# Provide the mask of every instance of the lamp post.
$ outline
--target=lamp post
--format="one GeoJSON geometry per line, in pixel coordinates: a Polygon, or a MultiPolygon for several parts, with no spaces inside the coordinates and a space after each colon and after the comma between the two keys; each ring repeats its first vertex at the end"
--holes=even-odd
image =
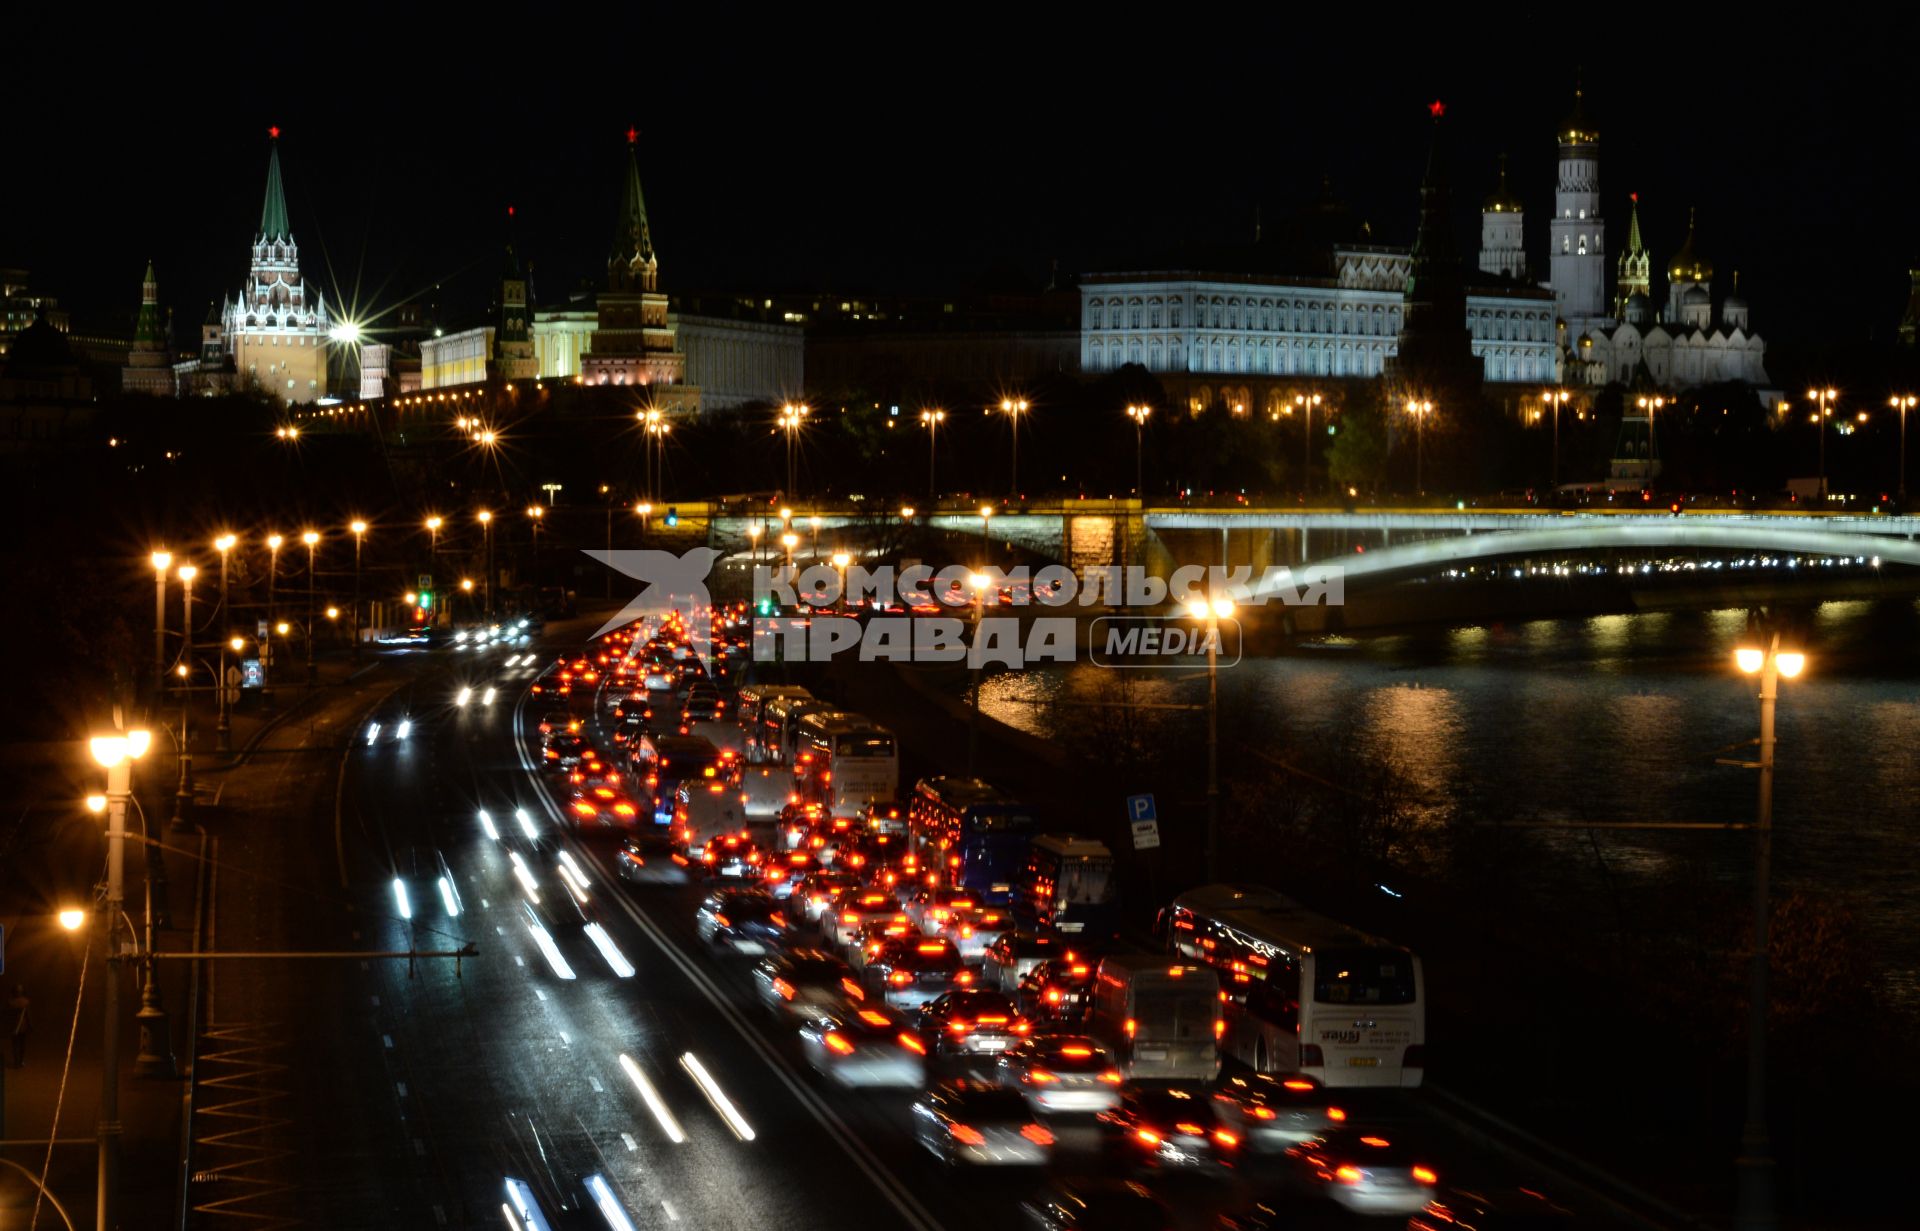
{"type": "Polygon", "coordinates": [[[1134,422],[1136,430],[1136,476],[1135,495],[1144,502],[1143,465],[1143,434],[1144,424],[1152,412],[1151,406],[1143,404],[1126,406],[1125,414],[1134,422]]]}
{"type": "Polygon", "coordinates": [[[1644,474],[1649,487],[1658,474],[1657,445],[1655,430],[1655,416],[1657,411],[1665,406],[1668,400],[1663,397],[1651,397],[1641,396],[1636,399],[1636,405],[1646,413],[1648,425],[1648,454],[1644,474]]]}
{"type": "Polygon", "coordinates": [[[1422,475],[1424,422],[1433,409],[1432,400],[1409,399],[1406,405],[1407,412],[1415,418],[1416,426],[1416,494],[1423,495],[1424,491],[1422,475]]]}
{"type": "Polygon", "coordinates": [[[1029,403],[1024,399],[1002,399],[1001,410],[1009,416],[1012,433],[1012,451],[1011,464],[1012,468],[1010,494],[1015,500],[1019,500],[1018,469],[1018,432],[1019,416],[1029,411],[1029,403]]]}
{"type": "Polygon", "coordinates": [[[534,583],[537,589],[538,583],[538,547],[540,530],[545,510],[542,506],[535,504],[528,507],[526,511],[531,523],[532,539],[532,551],[533,559],[532,568],[534,583]]]}
{"type": "Polygon", "coordinates": [[[839,580],[839,604],[842,611],[847,610],[846,580],[847,570],[851,561],[851,555],[844,551],[837,551],[832,555],[831,560],[837,572],[839,580]]]}
{"type": "MultiPolygon", "coordinates": [[[[306,546],[309,558],[308,581],[308,599],[304,634],[307,683],[311,686],[316,678],[313,654],[314,642],[314,605],[317,588],[317,575],[315,569],[315,551],[320,537],[317,532],[309,530],[302,533],[301,541],[306,546]]],[[[436,518],[429,523],[438,523],[436,518]]]]}
{"type": "Polygon", "coordinates": [[[752,522],[747,526],[746,531],[750,544],[750,552],[753,567],[757,570],[760,562],[759,551],[759,545],[761,536],[764,531],[763,525],[757,520],[752,522]]]}
{"type": "Polygon", "coordinates": [[[1568,391],[1561,389],[1547,393],[1543,400],[1549,406],[1552,417],[1552,452],[1550,466],[1550,486],[1557,493],[1559,452],[1558,447],[1558,423],[1561,411],[1570,396],[1568,391]]]}
{"type": "Polygon", "coordinates": [[[1759,782],[1755,825],[1752,950],[1750,964],[1746,1117],[1742,1132],[1737,1168],[1736,1227],[1741,1231],[1771,1231],[1777,1222],[1774,1201],[1774,1169],[1766,1111],[1766,1054],[1772,792],[1775,761],[1775,711],[1779,678],[1795,679],[1805,669],[1806,655],[1798,650],[1782,650],[1779,630],[1762,628],[1756,620],[1735,654],[1739,670],[1760,680],[1759,782]]]}
{"type": "Polygon", "coordinates": [[[793,554],[799,540],[798,535],[790,531],[782,534],[781,541],[786,553],[787,573],[790,578],[793,574],[794,562],[793,554]]]}
{"type": "MultiPolygon", "coordinates": [[[[217,750],[228,751],[231,746],[227,678],[226,638],[222,637],[219,661],[217,727],[217,750]]],[[[228,602],[229,552],[237,543],[236,535],[226,534],[216,539],[215,545],[220,554],[221,576],[221,592],[219,625],[224,630],[230,623],[228,602]]]]}
{"type": "Polygon", "coordinates": [[[988,539],[988,534],[990,519],[994,513],[993,505],[984,504],[979,507],[979,515],[982,521],[982,537],[983,557],[991,551],[988,539]]]}
{"type": "Polygon", "coordinates": [[[650,497],[653,493],[652,482],[652,451],[655,434],[654,429],[659,420],[659,412],[656,408],[648,407],[636,411],[636,420],[640,425],[643,437],[643,467],[642,494],[650,497]]]}
{"type": "MultiPolygon", "coordinates": [[[[605,537],[607,558],[610,559],[613,548],[613,523],[614,503],[611,499],[611,489],[609,484],[601,484],[598,490],[603,500],[605,520],[605,537]]],[[[603,577],[604,587],[604,597],[610,599],[612,595],[612,580],[613,570],[608,566],[603,577]]]]}
{"type": "Polygon", "coordinates": [[[673,428],[672,422],[661,420],[652,429],[655,438],[654,455],[654,464],[657,470],[657,480],[651,487],[652,494],[664,502],[664,477],[665,437],[670,434],[673,428]]]}
{"type": "Polygon", "coordinates": [[[176,671],[180,684],[181,721],[178,745],[180,771],[171,826],[177,830],[189,827],[194,794],[190,737],[191,665],[193,658],[192,584],[198,570],[192,564],[183,564],[178,570],[183,592],[183,650],[176,671]]]}
{"type": "Polygon", "coordinates": [[[1206,802],[1207,820],[1205,855],[1208,881],[1217,881],[1220,875],[1217,844],[1219,812],[1217,659],[1219,644],[1219,621],[1232,616],[1235,606],[1231,597],[1222,595],[1209,598],[1197,597],[1189,601],[1188,610],[1193,619],[1204,622],[1207,632],[1206,643],[1208,663],[1208,737],[1206,802]]]}
{"type": "Polygon", "coordinates": [[[351,522],[349,527],[355,537],[353,604],[349,622],[352,638],[352,655],[355,662],[359,661],[361,655],[360,632],[361,564],[363,537],[369,526],[364,520],[356,519],[351,522]]]}
{"type": "MultiPolygon", "coordinates": [[[[443,523],[443,518],[438,515],[429,515],[424,523],[430,534],[430,548],[428,574],[429,578],[429,590],[437,590],[437,540],[438,532],[443,523]]],[[[432,621],[437,623],[438,611],[432,613],[432,621]]]]}
{"type": "Polygon", "coordinates": [[[946,420],[946,412],[942,409],[934,408],[921,411],[920,421],[928,430],[929,438],[928,498],[930,507],[937,503],[936,468],[937,433],[940,426],[946,420]]]}
{"type": "Polygon", "coordinates": [[[91,737],[89,746],[95,761],[107,770],[108,860],[105,910],[109,969],[105,983],[102,1076],[98,1129],[97,1224],[99,1231],[118,1231],[119,1168],[122,1127],[119,1119],[118,1082],[122,940],[125,820],[131,789],[132,762],[143,756],[150,745],[150,733],[144,729],[91,737]]]}
{"type": "Polygon", "coordinates": [[[495,614],[495,604],[494,599],[496,580],[494,571],[491,526],[493,516],[490,510],[483,509],[478,513],[477,518],[483,528],[487,574],[485,581],[485,602],[486,620],[491,621],[495,614]]]}
{"type": "Polygon", "coordinates": [[[1322,396],[1318,394],[1297,394],[1294,398],[1294,404],[1302,409],[1304,417],[1304,438],[1302,484],[1303,492],[1311,488],[1312,443],[1312,417],[1314,408],[1322,403],[1322,396]]]}
{"type": "Polygon", "coordinates": [[[155,570],[156,598],[154,634],[154,654],[152,684],[153,692],[152,705],[156,713],[162,702],[164,687],[165,593],[166,575],[172,561],[172,553],[157,549],[150,554],[150,562],[155,570]]]}
{"type": "Polygon", "coordinates": [[[1907,448],[1905,442],[1907,412],[1920,402],[1920,398],[1913,395],[1895,395],[1890,400],[1890,405],[1899,411],[1900,421],[1898,477],[1898,497],[1903,507],[1906,501],[1907,489],[1905,476],[1907,448]]]}
{"type": "MultiPolygon", "coordinates": [[[[270,553],[269,587],[267,609],[267,626],[271,631],[276,621],[277,558],[278,552],[285,540],[279,533],[268,535],[266,540],[270,553]]],[[[273,703],[272,681],[275,646],[273,639],[270,635],[262,640],[262,702],[264,707],[270,710],[273,703]]]]}
{"type": "Polygon", "coordinates": [[[1819,467],[1819,496],[1824,508],[1827,492],[1825,464],[1825,446],[1826,420],[1831,414],[1831,405],[1837,398],[1837,391],[1832,388],[1808,390],[1808,399],[1815,404],[1814,420],[1819,437],[1818,445],[1819,467]]]}
{"type": "Polygon", "coordinates": [[[789,403],[784,405],[776,421],[786,434],[786,482],[784,490],[790,497],[796,484],[796,434],[804,419],[810,412],[810,408],[803,404],[789,403]]]}

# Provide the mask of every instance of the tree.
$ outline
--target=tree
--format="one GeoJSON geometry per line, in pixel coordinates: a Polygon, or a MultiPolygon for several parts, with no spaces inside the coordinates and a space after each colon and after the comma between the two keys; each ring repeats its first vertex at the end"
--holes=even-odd
{"type": "Polygon", "coordinates": [[[1382,413],[1376,401],[1356,399],[1344,415],[1326,457],[1330,477],[1338,486],[1371,489],[1384,482],[1387,457],[1387,433],[1382,413]]]}

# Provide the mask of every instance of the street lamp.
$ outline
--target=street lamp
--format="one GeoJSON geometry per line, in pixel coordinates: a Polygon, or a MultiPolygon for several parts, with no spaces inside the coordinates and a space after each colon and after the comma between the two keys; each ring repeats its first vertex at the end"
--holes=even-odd
{"type": "Polygon", "coordinates": [[[1194,619],[1205,623],[1207,630],[1206,644],[1208,661],[1208,778],[1206,791],[1207,821],[1205,852],[1208,881],[1212,882],[1220,879],[1217,843],[1219,808],[1218,762],[1218,711],[1217,660],[1219,644],[1219,622],[1233,615],[1236,606],[1230,596],[1221,595],[1209,598],[1195,597],[1188,602],[1188,613],[1194,619]]]}
{"type": "Polygon", "coordinates": [[[1416,427],[1416,494],[1424,494],[1422,475],[1424,422],[1433,410],[1432,400],[1409,399],[1406,404],[1406,412],[1415,417],[1416,427]]]}
{"type": "Polygon", "coordinates": [[[1827,493],[1824,455],[1826,419],[1831,415],[1831,404],[1838,399],[1837,389],[1829,388],[1808,390],[1807,398],[1815,404],[1814,420],[1819,436],[1819,493],[1823,506],[1827,493]]]}
{"type": "Polygon", "coordinates": [[[154,632],[153,691],[153,707],[157,710],[161,702],[164,683],[165,591],[166,574],[172,563],[172,553],[162,550],[150,552],[150,562],[155,570],[156,590],[156,614],[154,632]]]}
{"type": "MultiPolygon", "coordinates": [[[[302,533],[301,540],[308,550],[309,559],[308,582],[308,599],[304,637],[307,681],[310,687],[316,680],[313,656],[314,630],[314,605],[317,588],[317,575],[315,569],[315,552],[320,537],[317,532],[309,530],[302,533]]],[[[430,524],[437,530],[437,518],[430,520],[430,524]]]]}
{"type": "Polygon", "coordinates": [[[790,531],[781,535],[781,543],[785,549],[787,560],[787,572],[791,577],[793,569],[793,553],[799,541],[799,536],[790,531]]]}
{"type": "Polygon", "coordinates": [[[183,589],[183,649],[176,671],[180,684],[181,722],[178,746],[180,772],[171,826],[177,830],[188,827],[193,800],[193,789],[190,731],[191,664],[193,660],[192,583],[198,571],[192,564],[182,564],[177,571],[183,589]]]}
{"type": "Polygon", "coordinates": [[[144,756],[150,745],[150,733],[143,729],[91,737],[90,750],[96,762],[107,770],[108,861],[105,909],[108,953],[108,975],[105,981],[101,1095],[98,1129],[98,1225],[107,1231],[118,1227],[119,1171],[122,1128],[118,1108],[121,962],[123,949],[120,933],[123,916],[125,820],[131,792],[132,762],[144,756]]]}
{"type": "Polygon", "coordinates": [[[978,510],[982,523],[982,537],[983,555],[991,552],[988,539],[989,524],[995,510],[993,506],[989,504],[982,504],[978,510]]]}
{"type": "Polygon", "coordinates": [[[1653,397],[1641,396],[1636,399],[1636,405],[1645,412],[1648,425],[1648,451],[1646,464],[1643,471],[1648,487],[1657,475],[1657,446],[1655,432],[1655,414],[1667,404],[1668,400],[1663,397],[1653,397]]]}
{"type": "Polygon", "coordinates": [[[1570,398],[1570,393],[1563,389],[1546,393],[1542,400],[1551,408],[1552,426],[1551,486],[1556,492],[1558,484],[1558,422],[1562,408],[1570,398]]]}
{"type": "Polygon", "coordinates": [[[1754,851],[1753,934],[1750,970],[1747,1075],[1747,1108],[1737,1165],[1736,1227],[1744,1231],[1770,1231],[1775,1226],[1774,1169],[1766,1111],[1766,1052],[1772,792],[1775,761],[1775,710],[1779,679],[1799,677],[1807,664],[1804,652],[1782,648],[1780,632],[1751,618],[1748,631],[1735,653],[1736,665],[1745,674],[1760,677],[1760,706],[1759,761],[1751,766],[1759,771],[1754,851]]]}
{"type": "MultiPolygon", "coordinates": [[[[230,720],[227,685],[227,673],[226,646],[223,640],[220,656],[218,681],[219,699],[217,726],[217,747],[221,752],[230,750],[230,720]]],[[[220,553],[221,577],[220,626],[224,628],[230,624],[228,601],[229,551],[237,544],[237,538],[232,534],[225,534],[216,539],[214,544],[220,553]]]]}
{"type": "Polygon", "coordinates": [[[493,516],[490,510],[483,509],[478,512],[477,518],[483,527],[487,573],[485,581],[486,587],[485,603],[486,617],[490,622],[494,617],[495,611],[494,596],[496,580],[494,571],[491,526],[493,516]]]}
{"type": "Polygon", "coordinates": [[[759,562],[759,541],[765,527],[758,521],[754,521],[747,526],[746,532],[750,542],[750,549],[753,565],[757,569],[759,562]]]}
{"type": "Polygon", "coordinates": [[[1303,491],[1310,489],[1312,447],[1312,417],[1314,408],[1322,403],[1322,396],[1318,394],[1296,394],[1293,400],[1295,405],[1301,408],[1304,414],[1303,491]]]}
{"type": "Polygon", "coordinates": [[[1904,507],[1907,492],[1905,476],[1906,462],[1905,428],[1907,412],[1920,402],[1920,398],[1910,394],[1891,396],[1889,404],[1899,411],[1900,419],[1899,466],[1898,493],[1899,499],[1904,507]]]}
{"type": "Polygon", "coordinates": [[[946,412],[942,409],[935,408],[921,411],[920,420],[929,432],[929,459],[928,488],[930,505],[937,504],[936,468],[937,431],[946,418],[946,412]]]}
{"type": "Polygon", "coordinates": [[[786,434],[787,470],[785,490],[789,495],[793,491],[796,481],[795,462],[796,434],[804,419],[810,412],[810,408],[803,404],[789,403],[783,406],[776,421],[786,434]]]}
{"type": "Polygon", "coordinates": [[[1024,399],[1003,399],[999,408],[1008,415],[1012,429],[1012,478],[1010,494],[1015,500],[1019,499],[1018,471],[1018,432],[1019,416],[1029,411],[1029,403],[1024,399]]]}
{"type": "Polygon", "coordinates": [[[363,538],[369,524],[359,518],[351,522],[349,527],[355,538],[353,606],[350,618],[350,628],[352,636],[352,658],[357,662],[361,654],[359,630],[361,583],[361,563],[363,538]]]}
{"type": "Polygon", "coordinates": [[[1143,404],[1126,406],[1125,414],[1134,422],[1136,429],[1136,480],[1135,495],[1144,501],[1143,466],[1143,427],[1152,412],[1151,406],[1143,404]]]}
{"type": "MultiPolygon", "coordinates": [[[[277,553],[285,541],[282,535],[276,533],[268,536],[266,542],[270,551],[270,563],[267,614],[268,628],[272,627],[276,621],[277,553]]],[[[274,645],[270,637],[262,640],[262,702],[264,707],[271,709],[273,701],[272,682],[274,645]]]]}
{"type": "Polygon", "coordinates": [[[538,586],[538,546],[540,530],[545,510],[542,506],[536,504],[528,506],[526,513],[531,522],[532,534],[533,571],[535,585],[538,586]]]}

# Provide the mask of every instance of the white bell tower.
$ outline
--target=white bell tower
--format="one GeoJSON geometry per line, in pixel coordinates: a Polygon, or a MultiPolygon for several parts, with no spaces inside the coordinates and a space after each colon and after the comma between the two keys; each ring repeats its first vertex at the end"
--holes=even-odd
{"type": "Polygon", "coordinates": [[[1576,90],[1575,109],[1559,130],[1559,174],[1550,229],[1549,280],[1560,319],[1572,322],[1604,318],[1606,269],[1604,231],[1600,210],[1597,128],[1585,117],[1582,91],[1576,90]]]}

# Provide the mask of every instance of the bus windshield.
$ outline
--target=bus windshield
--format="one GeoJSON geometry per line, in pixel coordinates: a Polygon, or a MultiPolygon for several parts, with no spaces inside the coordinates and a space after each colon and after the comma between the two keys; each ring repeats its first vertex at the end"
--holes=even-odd
{"type": "Polygon", "coordinates": [[[877,758],[894,756],[894,741],[890,735],[840,735],[835,741],[835,754],[842,757],[877,758]]]}
{"type": "Polygon", "coordinates": [[[1030,813],[1014,811],[1006,808],[975,807],[968,812],[965,824],[966,833],[1010,833],[1027,831],[1033,827],[1033,818],[1030,813]]]}
{"type": "Polygon", "coordinates": [[[1069,861],[1060,869],[1058,895],[1059,899],[1068,905],[1090,905],[1106,903],[1114,898],[1114,887],[1111,862],[1103,860],[1069,861]]]}
{"type": "Polygon", "coordinates": [[[1416,991],[1411,957],[1405,952],[1387,948],[1331,948],[1316,952],[1314,997],[1317,1002],[1332,1004],[1407,1005],[1416,1002],[1416,991]]]}

